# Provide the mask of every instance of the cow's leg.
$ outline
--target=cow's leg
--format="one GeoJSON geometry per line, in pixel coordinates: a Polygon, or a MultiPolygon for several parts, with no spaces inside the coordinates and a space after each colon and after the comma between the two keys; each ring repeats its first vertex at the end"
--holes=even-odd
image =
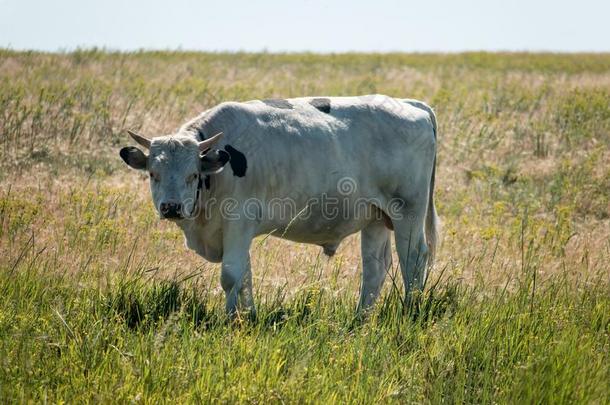
{"type": "Polygon", "coordinates": [[[231,226],[223,230],[223,257],[221,269],[221,284],[226,296],[226,311],[228,315],[235,316],[240,309],[249,312],[249,316],[255,316],[255,310],[252,291],[252,275],[250,263],[249,250],[252,238],[247,231],[240,229],[236,226],[231,226]]]}
{"type": "Polygon", "coordinates": [[[407,302],[410,303],[413,297],[423,290],[427,276],[426,269],[428,250],[425,240],[424,228],[425,210],[425,204],[420,204],[421,209],[405,209],[392,215],[392,222],[394,226],[396,250],[399,257],[400,266],[405,289],[405,297],[407,302]]]}
{"type": "Polygon", "coordinates": [[[358,307],[358,312],[363,312],[370,308],[374,303],[379,294],[392,261],[391,250],[390,232],[384,225],[382,219],[368,224],[361,232],[361,251],[363,271],[362,276],[362,282],[358,307]]]}
{"type": "Polygon", "coordinates": [[[253,295],[252,276],[250,261],[248,259],[248,267],[242,279],[242,286],[239,292],[238,302],[238,306],[239,310],[249,314],[250,317],[254,318],[256,315],[256,313],[253,295]]]}

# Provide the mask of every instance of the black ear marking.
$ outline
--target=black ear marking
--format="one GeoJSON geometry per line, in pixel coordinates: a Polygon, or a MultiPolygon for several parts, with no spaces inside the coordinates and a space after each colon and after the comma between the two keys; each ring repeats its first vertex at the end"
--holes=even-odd
{"type": "Polygon", "coordinates": [[[231,154],[221,150],[218,150],[219,157],[221,162],[223,165],[230,161],[231,159],[231,154]]]}
{"type": "Polygon", "coordinates": [[[144,170],[147,166],[148,156],[144,154],[141,150],[137,148],[132,146],[128,146],[121,149],[119,153],[121,158],[126,164],[135,169],[140,170],[144,170]]]}
{"type": "Polygon", "coordinates": [[[204,172],[211,173],[215,173],[221,171],[225,164],[230,161],[230,154],[222,150],[211,150],[210,152],[200,155],[201,169],[204,172]]]}
{"type": "Polygon", "coordinates": [[[244,177],[246,173],[247,169],[247,160],[244,154],[234,148],[230,145],[226,145],[225,149],[230,155],[230,164],[233,171],[234,176],[240,177],[244,177]]]}
{"type": "Polygon", "coordinates": [[[129,165],[129,158],[130,150],[128,150],[132,147],[125,147],[120,150],[120,156],[125,163],[129,165]]]}

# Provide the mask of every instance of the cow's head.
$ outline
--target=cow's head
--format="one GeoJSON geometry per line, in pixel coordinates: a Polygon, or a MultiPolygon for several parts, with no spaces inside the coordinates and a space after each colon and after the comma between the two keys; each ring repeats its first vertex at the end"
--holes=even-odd
{"type": "Polygon", "coordinates": [[[131,167],[135,169],[148,171],[150,178],[150,183],[153,202],[161,218],[177,220],[192,217],[197,214],[197,205],[205,175],[217,173],[221,171],[230,158],[229,153],[211,147],[221,139],[222,133],[200,142],[190,136],[182,134],[157,137],[150,139],[131,131],[127,131],[136,142],[149,151],[148,155],[140,149],[132,146],[121,148],[120,153],[121,158],[131,167]]]}

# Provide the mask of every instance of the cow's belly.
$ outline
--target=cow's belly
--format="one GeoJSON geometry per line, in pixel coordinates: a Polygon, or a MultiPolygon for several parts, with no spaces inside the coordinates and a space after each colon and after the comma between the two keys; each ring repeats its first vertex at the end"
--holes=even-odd
{"type": "Polygon", "coordinates": [[[315,244],[325,246],[337,245],[346,237],[361,230],[365,227],[372,221],[376,220],[375,212],[371,207],[367,207],[357,212],[345,212],[329,210],[325,211],[317,210],[310,212],[303,212],[294,219],[289,218],[282,221],[274,220],[269,221],[260,233],[270,233],[275,236],[285,239],[297,242],[315,244]]]}
{"type": "Polygon", "coordinates": [[[323,221],[317,220],[295,221],[287,227],[281,230],[281,232],[275,232],[276,236],[280,236],[285,239],[291,240],[297,242],[319,244],[326,244],[339,243],[346,237],[363,229],[370,221],[371,219],[349,220],[333,221],[327,220],[323,221]]]}

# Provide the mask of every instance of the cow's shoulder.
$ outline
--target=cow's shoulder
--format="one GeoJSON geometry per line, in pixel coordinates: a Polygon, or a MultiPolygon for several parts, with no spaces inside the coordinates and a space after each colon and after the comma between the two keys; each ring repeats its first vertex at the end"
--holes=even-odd
{"type": "Polygon", "coordinates": [[[236,128],[250,126],[255,117],[255,113],[248,103],[241,102],[228,101],[219,104],[205,111],[182,126],[181,132],[190,132],[198,135],[199,140],[205,139],[219,132],[234,132],[236,128]]]}
{"type": "Polygon", "coordinates": [[[217,117],[220,116],[248,115],[256,111],[252,107],[252,102],[247,102],[227,101],[221,103],[209,110],[209,115],[217,117]]]}

